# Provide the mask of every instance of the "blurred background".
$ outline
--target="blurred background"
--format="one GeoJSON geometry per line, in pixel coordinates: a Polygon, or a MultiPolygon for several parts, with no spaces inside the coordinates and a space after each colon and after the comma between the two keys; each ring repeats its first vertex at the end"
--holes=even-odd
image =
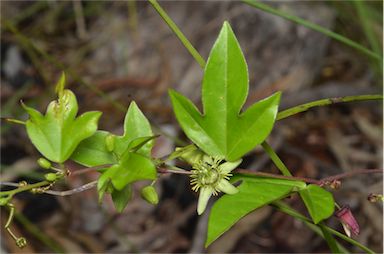
{"type": "MultiPolygon", "coordinates": [[[[63,70],[67,73],[68,87],[74,91],[79,100],[80,112],[98,110],[103,112],[99,128],[121,135],[125,111],[133,99],[154,125],[154,131],[162,135],[156,142],[154,156],[162,156],[171,152],[178,143],[177,139],[187,141],[175,120],[167,93],[168,88],[173,88],[199,103],[203,71],[147,1],[1,1],[1,116],[26,120],[27,116],[19,104],[20,99],[43,112],[48,103],[55,98],[54,86],[63,70]]],[[[181,175],[162,175],[155,186],[162,197],[158,206],[146,204],[139,196],[139,184],[131,202],[121,214],[117,214],[110,199],[99,206],[95,189],[65,197],[24,193],[18,195],[14,202],[18,212],[12,227],[16,234],[25,236],[30,244],[21,251],[2,227],[1,236],[1,252],[18,253],[67,252],[71,253],[136,252],[329,252],[325,242],[300,222],[269,207],[262,208],[244,218],[205,251],[204,245],[208,215],[198,217],[196,213],[197,195],[189,189],[189,179],[181,175]]],[[[205,59],[224,21],[229,20],[243,50],[249,67],[250,87],[248,105],[279,90],[283,91],[281,109],[318,99],[350,95],[382,93],[382,70],[379,64],[353,49],[314,31],[236,1],[163,1],[159,2],[205,59]]],[[[278,122],[268,140],[294,175],[315,178],[320,178],[357,169],[382,168],[382,101],[374,101],[333,105],[314,109],[278,122]]],[[[367,1],[359,5],[347,1],[275,2],[265,2],[282,11],[305,19],[332,30],[382,54],[382,1],[367,1]]],[[[382,203],[371,203],[366,200],[369,193],[382,193],[382,174],[374,175],[363,175],[343,180],[341,188],[333,192],[338,203],[350,206],[361,227],[361,234],[355,238],[377,252],[383,252],[382,203]]],[[[23,126],[11,124],[1,121],[1,181],[40,181],[46,172],[38,167],[36,161],[40,156],[29,140],[23,126]]],[[[278,172],[262,149],[258,148],[246,157],[242,167],[257,171],[278,172]]],[[[70,177],[55,186],[55,191],[72,189],[97,179],[99,173],[92,173],[70,177]]],[[[305,213],[304,205],[294,196],[285,201],[305,213]]],[[[333,217],[328,222],[329,226],[342,231],[341,225],[333,217]]],[[[7,211],[1,210],[1,226],[5,224],[7,211]]],[[[360,250],[342,242],[355,253],[360,250]]]]}

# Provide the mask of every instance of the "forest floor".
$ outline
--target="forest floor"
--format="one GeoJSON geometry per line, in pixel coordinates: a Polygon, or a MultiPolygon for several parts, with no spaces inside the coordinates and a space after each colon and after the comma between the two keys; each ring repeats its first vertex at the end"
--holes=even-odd
{"type": "MultiPolygon", "coordinates": [[[[62,70],[67,71],[68,85],[79,98],[80,111],[98,110],[103,112],[99,127],[121,135],[124,115],[129,104],[133,99],[155,126],[154,132],[161,134],[154,149],[154,157],[170,153],[178,144],[175,138],[188,142],[176,123],[167,92],[169,88],[175,89],[199,104],[203,71],[148,2],[101,1],[1,1],[1,116],[23,119],[28,117],[19,104],[20,100],[43,111],[49,102],[55,98],[54,85],[62,70]]],[[[302,223],[267,206],[252,213],[244,218],[206,250],[204,244],[208,215],[196,216],[197,195],[189,187],[189,178],[181,175],[163,175],[155,185],[161,196],[158,206],[147,205],[139,196],[139,184],[132,200],[122,214],[116,213],[109,198],[99,206],[95,189],[67,197],[25,193],[18,195],[14,203],[19,212],[12,226],[17,235],[25,235],[29,243],[25,249],[18,249],[11,238],[2,230],[1,253],[36,253],[65,251],[70,253],[161,252],[243,252],[329,252],[326,243],[302,223]]],[[[283,92],[280,110],[314,100],[351,95],[382,93],[382,73],[379,66],[358,52],[319,33],[236,1],[167,2],[160,3],[205,59],[224,20],[229,21],[241,45],[249,67],[250,89],[246,106],[279,90],[283,92]]],[[[383,138],[382,101],[339,104],[313,109],[278,122],[268,140],[295,176],[304,176],[318,179],[356,169],[369,169],[382,168],[383,138]]],[[[361,227],[361,234],[355,238],[377,252],[383,252],[383,203],[369,203],[366,197],[371,193],[382,193],[382,174],[353,177],[343,180],[341,188],[333,192],[338,203],[350,206],[361,227]]],[[[274,7],[336,31],[360,43],[368,45],[362,20],[357,19],[355,6],[348,2],[300,2],[268,2],[274,7]]],[[[1,181],[38,181],[44,174],[36,162],[40,155],[30,142],[22,126],[1,122],[1,181]]],[[[246,156],[241,167],[264,172],[279,172],[262,149],[256,149],[246,156]]],[[[382,38],[382,2],[369,2],[371,29],[377,38],[382,38]]],[[[94,172],[84,175],[70,177],[64,182],[55,186],[55,190],[68,190],[97,179],[99,173],[94,172]]],[[[297,197],[293,196],[286,201],[304,213],[305,209],[297,197]]],[[[327,224],[341,232],[343,228],[334,217],[327,224]]],[[[344,244],[354,252],[359,252],[358,248],[344,244]]],[[[6,217],[2,211],[1,224],[4,225],[6,217]]]]}

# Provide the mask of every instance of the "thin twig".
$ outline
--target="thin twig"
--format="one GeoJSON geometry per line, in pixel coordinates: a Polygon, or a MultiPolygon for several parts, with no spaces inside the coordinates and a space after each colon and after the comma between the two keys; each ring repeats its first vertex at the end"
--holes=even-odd
{"type": "Polygon", "coordinates": [[[76,188],[70,190],[64,191],[55,191],[49,190],[44,192],[44,193],[52,195],[63,196],[67,196],[82,192],[90,189],[96,186],[97,185],[97,181],[93,181],[91,182],[76,188]]]}
{"type": "Polygon", "coordinates": [[[261,172],[257,172],[244,169],[237,169],[232,172],[236,173],[250,175],[258,176],[263,177],[267,177],[280,179],[293,180],[297,180],[307,182],[307,183],[320,184],[320,181],[315,179],[307,178],[303,177],[299,177],[284,175],[280,175],[271,173],[261,172]]]}
{"type": "Polygon", "coordinates": [[[193,173],[191,171],[183,170],[175,170],[162,168],[158,168],[157,171],[162,174],[171,173],[176,174],[180,174],[189,175],[193,173]]]}
{"type": "Polygon", "coordinates": [[[269,173],[263,172],[257,172],[249,170],[243,169],[236,169],[236,170],[232,172],[236,173],[264,177],[268,177],[280,179],[292,180],[296,180],[303,181],[307,183],[311,183],[319,185],[323,185],[329,182],[346,178],[361,174],[368,174],[383,173],[383,169],[363,169],[355,170],[348,172],[327,177],[320,179],[319,180],[310,178],[303,177],[287,176],[269,173]]]}
{"type": "Polygon", "coordinates": [[[7,186],[15,187],[19,187],[20,185],[18,183],[8,182],[0,182],[0,185],[7,186]]]}
{"type": "Polygon", "coordinates": [[[45,187],[51,185],[51,182],[47,181],[43,181],[36,183],[32,184],[28,184],[12,190],[6,191],[0,191],[0,196],[12,196],[18,193],[31,190],[36,188],[45,187]]]}
{"type": "Polygon", "coordinates": [[[206,63],[204,59],[199,53],[193,46],[186,37],[181,31],[178,27],[173,21],[159,4],[156,0],[149,0],[150,3],[158,13],[161,17],[167,24],[168,26],[174,33],[183,44],[185,47],[189,52],[195,59],[202,69],[203,68],[204,68],[206,63]]]}
{"type": "Polygon", "coordinates": [[[353,102],[359,101],[378,100],[383,100],[383,96],[379,94],[375,94],[371,95],[367,95],[347,96],[341,97],[329,98],[313,101],[290,108],[285,110],[278,113],[276,120],[280,120],[289,117],[298,113],[306,111],[311,108],[316,107],[329,105],[338,103],[353,102]]]}
{"type": "Polygon", "coordinates": [[[321,179],[320,181],[324,182],[323,183],[328,181],[330,182],[336,180],[338,180],[351,177],[356,175],[363,174],[368,174],[383,173],[383,169],[357,169],[359,170],[355,170],[348,172],[339,174],[332,176],[326,177],[321,179]]]}

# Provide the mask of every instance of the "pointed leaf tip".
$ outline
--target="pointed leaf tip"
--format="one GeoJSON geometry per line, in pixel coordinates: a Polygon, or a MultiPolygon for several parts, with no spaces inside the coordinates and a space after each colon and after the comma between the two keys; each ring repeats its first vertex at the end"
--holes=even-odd
{"type": "Polygon", "coordinates": [[[57,93],[59,97],[62,97],[64,89],[66,82],[66,76],[64,71],[63,71],[60,77],[60,78],[57,83],[55,88],[55,92],[57,93]]]}

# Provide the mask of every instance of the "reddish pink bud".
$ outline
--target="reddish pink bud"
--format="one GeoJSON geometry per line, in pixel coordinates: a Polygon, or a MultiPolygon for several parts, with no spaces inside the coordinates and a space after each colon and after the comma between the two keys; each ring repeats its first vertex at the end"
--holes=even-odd
{"type": "Polygon", "coordinates": [[[351,211],[349,206],[347,205],[345,206],[342,207],[342,208],[335,212],[335,216],[339,219],[346,233],[350,238],[351,234],[351,233],[356,236],[358,235],[360,230],[358,224],[351,211]]]}

